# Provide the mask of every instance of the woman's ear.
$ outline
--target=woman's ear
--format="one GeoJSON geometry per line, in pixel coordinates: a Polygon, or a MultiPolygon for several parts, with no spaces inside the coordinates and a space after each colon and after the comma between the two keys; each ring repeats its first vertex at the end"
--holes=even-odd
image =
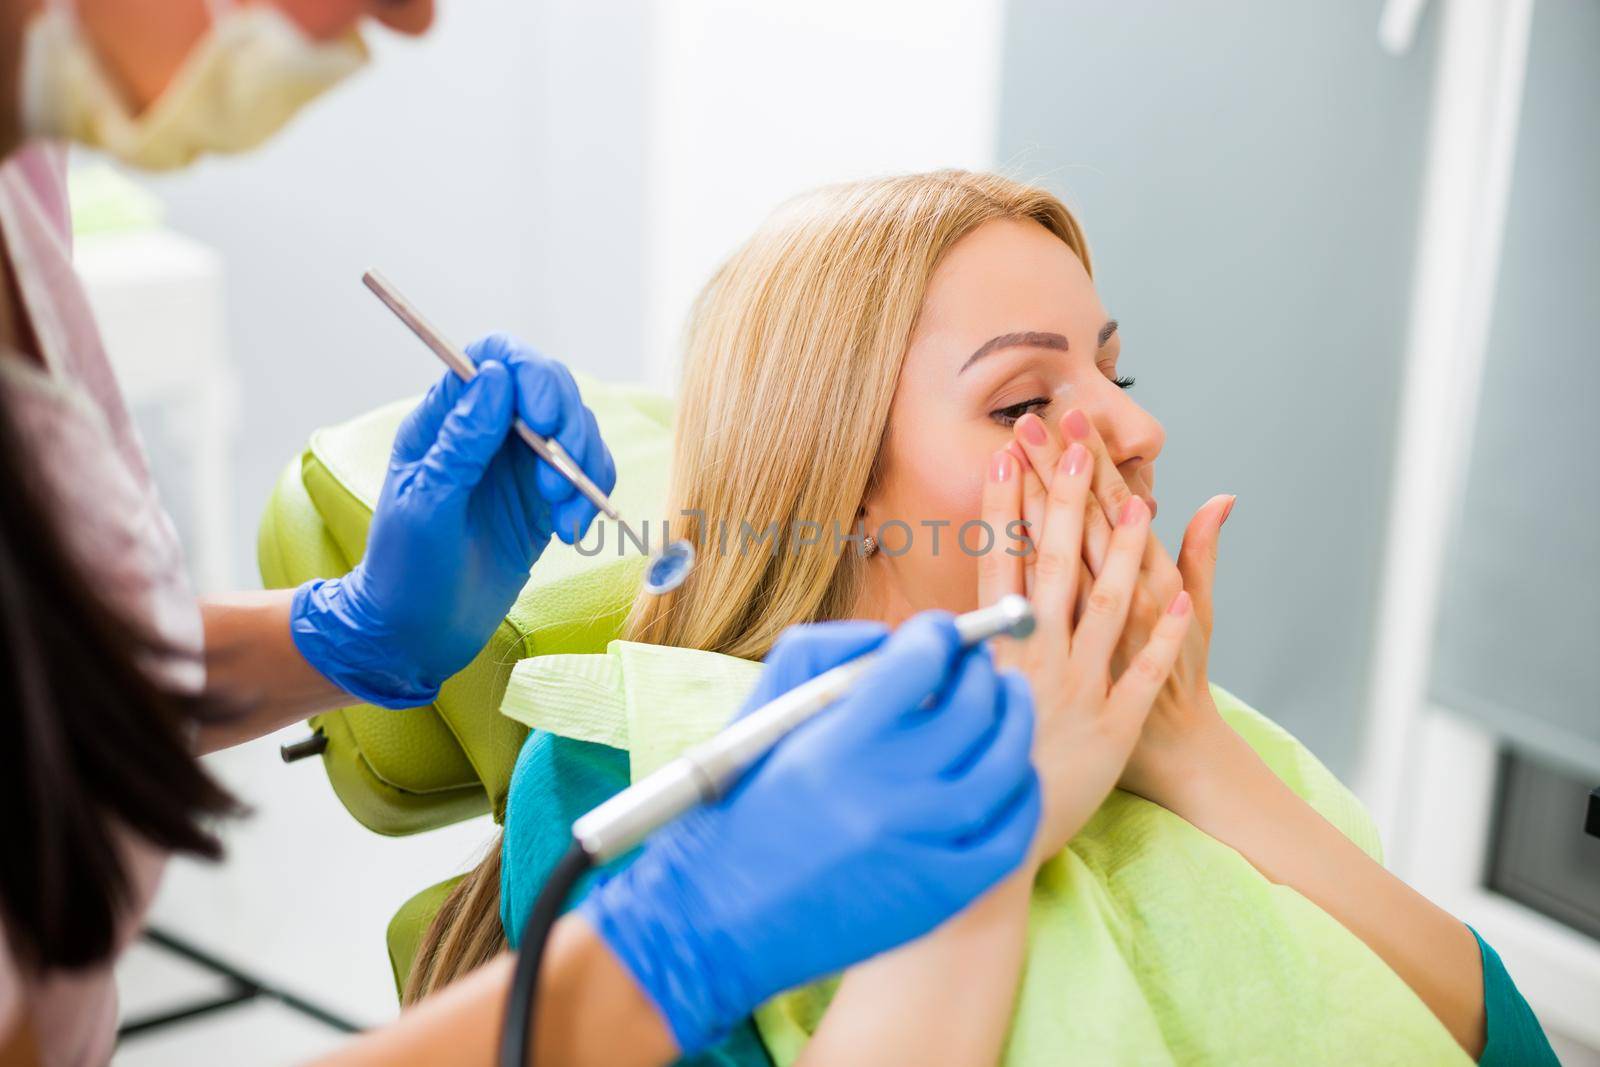
{"type": "Polygon", "coordinates": [[[880,522],[875,515],[871,500],[869,499],[859,506],[852,521],[850,533],[854,534],[862,530],[869,535],[874,534],[880,522]]]}
{"type": "Polygon", "coordinates": [[[849,533],[852,538],[860,536],[861,540],[857,549],[863,557],[869,558],[876,553],[877,543],[875,535],[878,527],[871,510],[870,503],[864,502],[857,510],[851,524],[849,533]]]}

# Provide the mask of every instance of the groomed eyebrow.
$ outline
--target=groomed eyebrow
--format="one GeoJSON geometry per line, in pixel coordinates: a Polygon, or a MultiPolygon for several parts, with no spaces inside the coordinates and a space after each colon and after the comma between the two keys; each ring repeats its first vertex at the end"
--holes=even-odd
{"type": "Polygon", "coordinates": [[[997,336],[984,343],[969,357],[958,371],[958,375],[984,356],[999,350],[1011,347],[1035,347],[1067,351],[1069,347],[1067,338],[1057,333],[1028,331],[1010,333],[997,336]]]}
{"type": "Polygon", "coordinates": [[[1119,324],[1117,320],[1112,319],[1107,321],[1102,327],[1099,333],[1097,343],[1099,347],[1103,348],[1114,334],[1118,331],[1119,324]]]}

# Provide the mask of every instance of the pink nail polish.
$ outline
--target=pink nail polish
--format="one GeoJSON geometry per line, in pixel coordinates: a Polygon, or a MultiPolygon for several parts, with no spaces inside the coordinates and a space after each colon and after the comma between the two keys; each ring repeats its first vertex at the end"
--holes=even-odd
{"type": "Polygon", "coordinates": [[[1035,415],[1029,413],[1021,418],[1016,424],[1017,431],[1024,440],[1036,446],[1041,446],[1047,443],[1048,439],[1047,432],[1042,420],[1035,415]]]}
{"type": "Polygon", "coordinates": [[[1011,471],[1011,456],[1007,451],[1001,450],[993,454],[991,466],[991,480],[997,483],[1004,483],[1009,479],[1011,471]]]}
{"type": "Polygon", "coordinates": [[[1074,408],[1063,417],[1062,424],[1070,436],[1077,440],[1084,440],[1088,438],[1090,433],[1090,427],[1087,418],[1081,410],[1074,408]]]}
{"type": "Polygon", "coordinates": [[[1121,509],[1117,525],[1126,525],[1135,521],[1138,511],[1142,506],[1142,502],[1138,496],[1130,496],[1121,509]]]}
{"type": "Polygon", "coordinates": [[[1189,595],[1186,590],[1181,590],[1173,599],[1167,610],[1167,613],[1176,615],[1181,614],[1187,609],[1190,599],[1189,595]]]}
{"type": "Polygon", "coordinates": [[[1007,446],[1005,451],[1017,460],[1019,470],[1025,472],[1031,469],[1028,461],[1026,452],[1021,445],[1014,438],[1007,446]]]}
{"type": "Polygon", "coordinates": [[[1069,447],[1064,455],[1065,469],[1068,475],[1075,476],[1087,469],[1089,461],[1089,452],[1081,443],[1074,441],[1069,447]]]}
{"type": "Polygon", "coordinates": [[[1219,527],[1226,522],[1233,509],[1236,500],[1236,496],[1231,496],[1225,508],[1219,523],[1219,527]]]}

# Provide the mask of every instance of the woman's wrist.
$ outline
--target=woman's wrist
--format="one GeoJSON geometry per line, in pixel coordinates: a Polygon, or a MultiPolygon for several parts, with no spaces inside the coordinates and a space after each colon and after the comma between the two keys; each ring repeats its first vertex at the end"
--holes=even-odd
{"type": "Polygon", "coordinates": [[[962,930],[964,935],[988,928],[1001,928],[1011,925],[1018,915],[1026,912],[1033,884],[1038,872],[1038,866],[1031,852],[1015,869],[950,918],[934,932],[962,930]]]}
{"type": "Polygon", "coordinates": [[[1244,762],[1258,759],[1248,744],[1218,715],[1212,715],[1181,732],[1146,738],[1141,744],[1136,792],[1182,816],[1203,809],[1238,781],[1244,762]]]}
{"type": "Polygon", "coordinates": [[[1025,881],[1029,892],[1044,866],[1066,849],[1066,844],[1058,843],[1052,848],[1047,848],[1042,839],[1036,836],[1028,854],[1010,880],[1025,881]]]}

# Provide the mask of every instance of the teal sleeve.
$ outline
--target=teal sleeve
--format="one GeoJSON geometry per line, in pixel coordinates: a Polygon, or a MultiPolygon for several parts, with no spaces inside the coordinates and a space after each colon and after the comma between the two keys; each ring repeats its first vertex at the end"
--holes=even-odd
{"type": "Polygon", "coordinates": [[[1469,926],[1479,946],[1482,962],[1486,1031],[1486,1044],[1478,1063],[1485,1067],[1561,1067],[1536,1017],[1507,972],[1497,953],[1469,926]]]}
{"type": "MultiPolygon", "coordinates": [[[[502,846],[501,921],[513,948],[540,889],[569,845],[571,822],[629,784],[629,754],[609,746],[570,739],[535,730],[530,734],[519,755],[509,786],[502,846]]],[[[774,1067],[751,1019],[746,1018],[719,1045],[679,1062],[680,1067],[774,1067]]],[[[636,851],[582,877],[563,910],[571,910],[587,893],[602,873],[609,874],[631,862],[636,851]]]]}

